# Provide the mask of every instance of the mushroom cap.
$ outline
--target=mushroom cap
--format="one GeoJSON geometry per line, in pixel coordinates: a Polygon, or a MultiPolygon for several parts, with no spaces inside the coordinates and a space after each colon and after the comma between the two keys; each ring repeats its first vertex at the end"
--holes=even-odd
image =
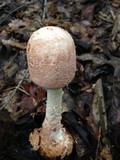
{"type": "Polygon", "coordinates": [[[67,85],[74,78],[76,69],[76,56],[75,45],[73,40],[71,36],[68,32],[61,28],[53,26],[49,26],[41,28],[33,33],[30,38],[27,45],[27,54],[28,66],[31,79],[35,84],[44,88],[49,89],[61,88],[67,85]]]}

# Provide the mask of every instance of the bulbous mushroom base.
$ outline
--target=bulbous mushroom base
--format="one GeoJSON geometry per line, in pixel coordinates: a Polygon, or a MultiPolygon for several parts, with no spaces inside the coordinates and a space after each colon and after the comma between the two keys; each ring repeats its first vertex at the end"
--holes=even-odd
{"type": "Polygon", "coordinates": [[[40,153],[40,154],[53,159],[57,157],[61,157],[62,158],[68,155],[72,152],[73,146],[73,139],[71,135],[67,132],[65,128],[61,128],[57,131],[52,131],[52,132],[46,128],[43,128],[39,129],[35,129],[33,133],[30,134],[30,142],[32,145],[34,150],[38,150],[40,153]]]}
{"type": "Polygon", "coordinates": [[[61,158],[65,157],[65,156],[70,154],[72,152],[73,144],[73,139],[71,135],[67,132],[65,128],[62,128],[58,131],[52,131],[52,132],[51,136],[50,134],[47,130],[47,133],[45,128],[41,129],[41,134],[40,132],[41,140],[41,152],[48,157],[53,158],[59,157],[60,156],[61,158]]]}

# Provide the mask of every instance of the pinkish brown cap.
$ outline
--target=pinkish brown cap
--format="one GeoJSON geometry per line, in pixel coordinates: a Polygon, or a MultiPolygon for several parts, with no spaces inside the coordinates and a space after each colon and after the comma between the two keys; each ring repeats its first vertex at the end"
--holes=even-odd
{"type": "Polygon", "coordinates": [[[61,88],[65,86],[74,78],[76,69],[76,58],[75,45],[73,40],[71,36],[68,32],[61,28],[52,26],[49,26],[41,28],[33,33],[30,38],[27,45],[27,57],[30,76],[33,82],[39,86],[44,87],[42,88],[50,89],[61,88]]]}

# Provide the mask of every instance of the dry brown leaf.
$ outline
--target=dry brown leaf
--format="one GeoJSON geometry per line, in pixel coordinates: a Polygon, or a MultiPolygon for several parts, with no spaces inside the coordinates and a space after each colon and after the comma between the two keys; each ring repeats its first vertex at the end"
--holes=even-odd
{"type": "Polygon", "coordinates": [[[29,19],[27,18],[23,18],[23,20],[19,19],[12,20],[8,25],[12,30],[15,30],[19,28],[20,27],[28,27],[30,24],[31,23],[29,19]]]}
{"type": "Polygon", "coordinates": [[[106,160],[113,160],[112,157],[112,155],[110,149],[108,147],[104,147],[101,152],[100,154],[103,159],[106,160]]]}

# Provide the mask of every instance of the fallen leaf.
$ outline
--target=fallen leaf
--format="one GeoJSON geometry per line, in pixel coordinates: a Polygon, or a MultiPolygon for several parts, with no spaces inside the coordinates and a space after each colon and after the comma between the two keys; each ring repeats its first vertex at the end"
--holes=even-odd
{"type": "Polygon", "coordinates": [[[104,147],[101,152],[100,154],[103,159],[106,160],[113,160],[111,152],[109,148],[108,147],[104,147]]]}

